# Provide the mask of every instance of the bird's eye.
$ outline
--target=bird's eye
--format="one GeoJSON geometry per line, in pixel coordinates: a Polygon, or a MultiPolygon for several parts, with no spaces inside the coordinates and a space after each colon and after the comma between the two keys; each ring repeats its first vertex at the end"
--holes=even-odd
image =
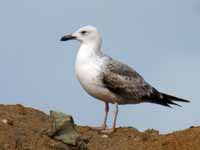
{"type": "Polygon", "coordinates": [[[81,31],[82,36],[83,35],[87,33],[87,31],[81,31]]]}

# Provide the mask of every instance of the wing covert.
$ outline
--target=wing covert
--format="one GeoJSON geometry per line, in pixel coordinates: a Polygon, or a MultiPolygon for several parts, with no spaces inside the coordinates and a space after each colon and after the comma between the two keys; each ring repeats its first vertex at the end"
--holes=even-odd
{"type": "Polygon", "coordinates": [[[154,93],[154,88],[149,85],[137,72],[127,65],[124,64],[110,58],[109,63],[107,66],[106,71],[103,76],[103,82],[106,87],[111,91],[124,99],[129,100],[138,100],[144,98],[142,97],[147,97],[154,93]]]}

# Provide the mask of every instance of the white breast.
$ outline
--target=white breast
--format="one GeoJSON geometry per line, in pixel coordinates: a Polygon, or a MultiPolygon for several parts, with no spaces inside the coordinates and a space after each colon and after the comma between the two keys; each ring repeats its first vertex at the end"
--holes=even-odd
{"type": "Polygon", "coordinates": [[[93,58],[83,59],[79,57],[79,54],[77,57],[75,69],[76,75],[78,79],[83,87],[89,94],[94,95],[95,91],[102,86],[102,83],[99,77],[100,77],[100,72],[101,66],[100,61],[97,65],[98,58],[93,58]]]}
{"type": "Polygon", "coordinates": [[[87,51],[83,49],[79,49],[79,50],[76,61],[75,70],[76,75],[83,88],[87,91],[87,93],[101,100],[106,101],[112,101],[113,97],[113,96],[110,92],[110,91],[103,87],[102,78],[101,80],[103,68],[103,58],[100,57],[94,53],[87,53],[87,51]]]}

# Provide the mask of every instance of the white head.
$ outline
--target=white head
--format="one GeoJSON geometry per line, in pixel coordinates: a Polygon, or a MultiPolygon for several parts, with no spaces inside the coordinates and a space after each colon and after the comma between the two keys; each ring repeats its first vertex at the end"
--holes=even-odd
{"type": "Polygon", "coordinates": [[[93,44],[91,43],[101,45],[101,40],[102,42],[101,36],[97,29],[98,28],[96,28],[92,26],[85,26],[83,27],[82,27],[73,33],[71,34],[66,35],[61,38],[61,41],[65,41],[75,39],[73,40],[77,40],[81,42],[81,44],[93,44]]]}

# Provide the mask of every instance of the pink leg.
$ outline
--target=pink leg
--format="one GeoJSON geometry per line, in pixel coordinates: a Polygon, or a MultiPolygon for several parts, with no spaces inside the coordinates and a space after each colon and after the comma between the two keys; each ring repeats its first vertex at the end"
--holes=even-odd
{"type": "Polygon", "coordinates": [[[113,125],[111,129],[107,129],[100,131],[103,133],[109,133],[107,134],[114,132],[116,127],[117,116],[119,111],[118,106],[117,102],[116,104],[115,102],[115,107],[114,118],[113,125]]]}
{"type": "Polygon", "coordinates": [[[93,129],[102,130],[103,130],[107,128],[107,120],[109,109],[109,105],[106,101],[105,104],[105,114],[102,126],[100,127],[92,127],[93,129]]]}
{"type": "Polygon", "coordinates": [[[118,108],[118,104],[116,102],[115,106],[115,110],[114,115],[115,113],[114,118],[114,120],[112,129],[114,129],[114,131],[116,127],[116,123],[119,110],[118,108]]]}
{"type": "Polygon", "coordinates": [[[107,118],[109,110],[109,105],[106,101],[105,106],[105,113],[104,120],[102,125],[102,129],[106,129],[107,127],[107,118]]]}

